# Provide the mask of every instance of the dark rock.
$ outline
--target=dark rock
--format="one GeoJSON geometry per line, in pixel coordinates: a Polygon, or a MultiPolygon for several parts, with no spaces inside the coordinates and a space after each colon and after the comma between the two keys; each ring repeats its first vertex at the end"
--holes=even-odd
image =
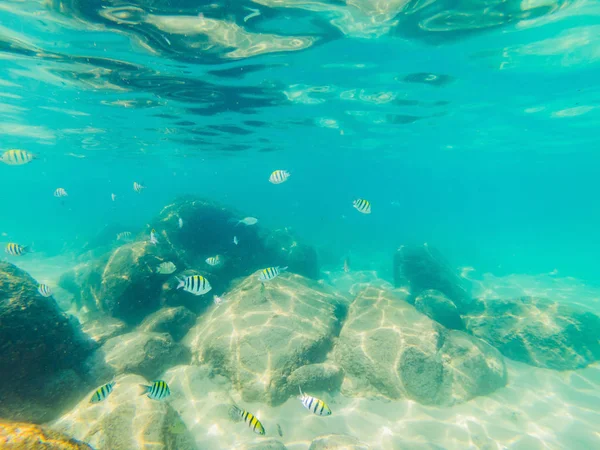
{"type": "Polygon", "coordinates": [[[169,333],[175,341],[180,341],[194,324],[196,319],[196,315],[186,308],[181,306],[179,307],[164,308],[149,316],[143,321],[139,328],[142,331],[162,333],[169,333]]]}
{"type": "Polygon", "coordinates": [[[466,280],[458,276],[456,272],[443,258],[438,251],[425,244],[421,246],[402,246],[395,252],[393,267],[394,283],[396,288],[407,287],[411,295],[409,301],[413,302],[416,297],[426,290],[436,290],[441,292],[456,305],[460,313],[468,310],[471,300],[466,280]]]}
{"type": "Polygon", "coordinates": [[[416,297],[414,305],[418,311],[426,315],[433,320],[450,329],[464,330],[465,327],[462,319],[455,304],[442,293],[434,290],[426,290],[416,297]]]}
{"type": "Polygon", "coordinates": [[[511,300],[493,300],[479,301],[471,313],[463,317],[468,331],[499,349],[506,357],[540,367],[561,370],[571,370],[585,367],[594,362],[600,360],[600,342],[598,335],[600,328],[600,316],[576,307],[549,300],[528,297],[511,300]]]}
{"type": "Polygon", "coordinates": [[[341,386],[344,376],[343,370],[336,365],[323,363],[303,365],[291,373],[287,380],[287,383],[291,390],[290,395],[294,395],[299,392],[299,388],[305,391],[338,391],[341,386]]]}
{"type": "Polygon", "coordinates": [[[85,387],[80,378],[83,370],[82,363],[97,345],[82,333],[78,321],[62,311],[52,297],[42,297],[37,291],[38,284],[25,272],[10,263],[0,262],[0,372],[2,379],[0,386],[0,416],[5,418],[38,422],[50,419],[72,404],[73,398],[85,387]]]}
{"type": "Polygon", "coordinates": [[[289,271],[293,272],[308,278],[318,279],[320,274],[316,250],[313,247],[300,243],[288,228],[276,230],[269,234],[266,240],[266,246],[269,253],[273,255],[271,265],[280,266],[282,267],[287,266],[289,271]]]}

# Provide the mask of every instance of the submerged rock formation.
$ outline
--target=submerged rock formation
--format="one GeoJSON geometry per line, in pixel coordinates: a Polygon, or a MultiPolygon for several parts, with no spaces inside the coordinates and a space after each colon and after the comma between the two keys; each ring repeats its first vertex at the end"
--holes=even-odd
{"type": "Polygon", "coordinates": [[[148,384],[152,380],[147,380],[137,375],[125,375],[116,379],[116,386],[105,401],[95,404],[88,403],[94,391],[89,392],[74,409],[50,425],[52,428],[88,442],[96,450],[146,450],[150,448],[165,450],[196,450],[197,448],[190,433],[175,410],[165,401],[152,400],[145,396],[140,396],[139,384],[148,384]]]}
{"type": "Polygon", "coordinates": [[[215,307],[199,318],[197,324],[184,339],[184,343],[191,349],[196,362],[209,364],[215,372],[224,374],[241,393],[244,401],[259,401],[272,405],[283,403],[289,396],[298,394],[298,386],[289,379],[310,380],[315,385],[327,385],[338,377],[336,369],[325,367],[307,368],[305,374],[294,372],[305,366],[323,362],[339,330],[346,311],[345,301],[334,293],[325,289],[315,282],[295,274],[285,273],[268,282],[261,283],[255,274],[245,279],[224,297],[225,304],[215,307]]]}
{"type": "Polygon", "coordinates": [[[457,307],[452,300],[448,299],[443,293],[433,290],[427,290],[422,292],[416,297],[414,305],[418,311],[426,315],[433,320],[450,329],[464,330],[465,326],[457,307]]]}
{"type": "Polygon", "coordinates": [[[0,419],[0,448],[4,450],[34,450],[38,449],[51,450],[95,450],[86,444],[59,432],[28,423],[14,422],[7,422],[0,419]]]}
{"type": "Polygon", "coordinates": [[[426,290],[435,290],[442,293],[455,304],[461,314],[468,309],[471,302],[468,283],[463,278],[459,277],[455,270],[444,260],[440,253],[426,244],[422,246],[403,246],[398,249],[394,256],[393,268],[394,282],[396,288],[407,287],[411,295],[408,300],[412,303],[416,297],[426,290]]]}
{"type": "Polygon", "coordinates": [[[309,450],[369,450],[370,448],[368,445],[363,443],[358,439],[352,436],[340,434],[330,434],[328,435],[320,436],[314,439],[311,443],[309,450]]]}
{"type": "Polygon", "coordinates": [[[401,293],[370,287],[360,293],[350,307],[347,318],[334,351],[334,360],[346,371],[342,392],[352,396],[380,395],[392,399],[410,398],[422,404],[437,405],[451,405],[466,401],[476,396],[485,395],[505,385],[507,380],[506,368],[502,355],[486,342],[459,331],[449,331],[419,312],[402,298],[401,293]]]}
{"type": "Polygon", "coordinates": [[[176,341],[180,341],[187,333],[191,327],[195,324],[196,316],[191,311],[184,307],[178,307],[164,308],[151,315],[146,318],[139,328],[142,331],[162,333],[168,333],[176,341]]]}
{"type": "Polygon", "coordinates": [[[494,300],[478,301],[475,308],[467,315],[463,317],[469,332],[497,347],[506,357],[540,367],[561,370],[571,370],[584,367],[600,359],[600,341],[598,337],[600,328],[600,316],[572,306],[548,300],[528,297],[511,300],[494,300]]]}
{"type": "Polygon", "coordinates": [[[0,262],[0,372],[2,380],[0,384],[0,417],[10,419],[40,422],[54,418],[64,409],[70,407],[87,387],[82,379],[83,373],[82,361],[92,352],[96,344],[81,332],[80,325],[76,319],[63,313],[53,298],[41,296],[37,290],[38,284],[24,271],[9,263],[0,262]]]}

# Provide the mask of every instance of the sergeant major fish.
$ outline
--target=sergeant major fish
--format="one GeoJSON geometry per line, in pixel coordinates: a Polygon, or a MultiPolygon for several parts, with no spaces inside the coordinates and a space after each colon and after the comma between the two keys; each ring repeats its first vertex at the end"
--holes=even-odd
{"type": "Polygon", "coordinates": [[[230,409],[230,414],[234,420],[237,419],[238,416],[242,418],[243,421],[247,423],[250,428],[256,433],[260,435],[265,435],[265,430],[262,424],[258,419],[258,418],[251,413],[240,408],[234,405],[232,405],[230,409]]]}
{"type": "Polygon", "coordinates": [[[205,260],[205,262],[211,266],[216,266],[220,264],[221,262],[220,256],[219,255],[215,255],[217,256],[210,257],[205,260]]]}
{"type": "Polygon", "coordinates": [[[212,288],[210,284],[207,279],[200,275],[194,275],[181,279],[177,278],[178,283],[177,289],[183,288],[183,290],[193,294],[197,296],[205,294],[211,290],[212,288]]]}
{"type": "Polygon", "coordinates": [[[156,233],[155,229],[152,229],[150,233],[150,242],[155,245],[158,244],[158,241],[156,237],[156,233]]]}
{"type": "Polygon", "coordinates": [[[330,408],[321,400],[303,393],[299,386],[300,395],[300,399],[305,408],[317,415],[324,416],[328,416],[332,414],[330,408]]]}
{"type": "Polygon", "coordinates": [[[364,199],[355,199],[353,203],[354,208],[355,208],[360,212],[364,214],[370,214],[371,212],[371,206],[370,202],[364,199]]]}
{"type": "Polygon", "coordinates": [[[52,290],[48,285],[44,284],[39,284],[38,288],[38,292],[44,297],[48,297],[52,296],[52,290]]]}
{"type": "Polygon", "coordinates": [[[275,278],[280,275],[283,271],[287,270],[287,266],[283,267],[271,267],[261,270],[258,280],[262,282],[269,281],[275,278]]]}
{"type": "Polygon", "coordinates": [[[53,195],[58,198],[65,197],[69,196],[64,188],[57,188],[54,192],[54,194],[53,195]]]}
{"type": "Polygon", "coordinates": [[[9,243],[6,245],[5,252],[8,254],[14,256],[21,256],[25,254],[30,252],[29,247],[27,246],[22,246],[16,243],[9,243]]]}
{"type": "Polygon", "coordinates": [[[144,188],[145,190],[145,186],[137,182],[134,182],[133,184],[133,188],[135,192],[140,193],[141,193],[144,188]]]}
{"type": "Polygon", "coordinates": [[[0,157],[0,161],[8,165],[23,165],[28,163],[38,158],[33,154],[24,150],[12,149],[4,152],[0,157]]]}
{"type": "Polygon", "coordinates": [[[113,389],[116,383],[115,381],[112,381],[100,387],[95,391],[90,400],[90,403],[98,403],[104,400],[109,396],[113,389]]]}
{"type": "Polygon", "coordinates": [[[280,184],[286,182],[290,175],[290,173],[284,170],[277,170],[273,172],[272,172],[269,178],[269,182],[273,184],[280,184]]]}
{"type": "Polygon", "coordinates": [[[132,233],[128,231],[124,231],[117,234],[117,240],[127,240],[131,238],[132,234],[132,233]]]}
{"type": "Polygon", "coordinates": [[[169,261],[167,262],[160,263],[156,270],[156,273],[163,274],[172,274],[176,269],[175,263],[169,261]]]}
{"type": "Polygon", "coordinates": [[[170,390],[166,382],[162,380],[158,380],[153,382],[151,386],[145,385],[139,385],[142,390],[140,395],[144,395],[147,394],[148,398],[155,400],[160,400],[164,399],[170,395],[170,390]]]}

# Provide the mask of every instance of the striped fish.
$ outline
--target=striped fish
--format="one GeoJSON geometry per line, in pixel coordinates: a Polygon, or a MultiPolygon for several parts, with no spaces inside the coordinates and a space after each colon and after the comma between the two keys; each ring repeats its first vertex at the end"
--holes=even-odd
{"type": "Polygon", "coordinates": [[[141,193],[144,188],[145,190],[145,186],[137,182],[134,182],[133,184],[133,188],[135,192],[140,193],[141,193]]]}
{"type": "Polygon", "coordinates": [[[0,158],[0,161],[8,165],[21,165],[26,164],[30,162],[34,159],[36,159],[35,155],[24,150],[13,149],[4,152],[0,158]]]}
{"type": "Polygon", "coordinates": [[[111,381],[97,389],[94,393],[90,400],[90,403],[98,403],[104,400],[109,396],[113,389],[116,383],[115,381],[111,381]]]}
{"type": "Polygon", "coordinates": [[[289,178],[290,174],[290,173],[284,170],[277,170],[273,172],[272,172],[270,176],[269,181],[273,184],[280,184],[284,182],[289,178]]]}
{"type": "Polygon", "coordinates": [[[48,285],[44,284],[39,284],[38,288],[38,292],[44,297],[48,297],[52,296],[53,293],[51,288],[48,285]]]}
{"type": "Polygon", "coordinates": [[[283,267],[271,267],[261,270],[258,280],[262,282],[269,281],[275,278],[288,268],[287,266],[283,267]]]}
{"type": "Polygon", "coordinates": [[[14,243],[9,243],[6,245],[5,252],[8,254],[14,256],[21,256],[24,254],[29,253],[29,248],[26,246],[22,246],[18,244],[14,243]]]}
{"type": "Polygon", "coordinates": [[[262,424],[258,419],[258,418],[251,413],[240,408],[234,405],[231,406],[230,414],[234,417],[238,416],[242,418],[254,432],[260,435],[265,435],[265,430],[262,424]]]}
{"type": "Polygon", "coordinates": [[[328,416],[332,414],[332,412],[328,406],[321,400],[314,397],[308,395],[302,392],[301,388],[299,388],[301,397],[300,399],[305,408],[317,415],[322,416],[328,416]]]}
{"type": "Polygon", "coordinates": [[[54,196],[58,198],[63,197],[67,197],[68,195],[65,189],[63,188],[57,188],[54,192],[54,196]]]}
{"type": "Polygon", "coordinates": [[[220,257],[221,256],[217,255],[213,257],[210,257],[205,260],[207,264],[208,264],[211,266],[216,266],[220,264],[220,257]]]}
{"type": "Polygon", "coordinates": [[[210,284],[207,279],[200,275],[193,275],[187,277],[183,279],[176,278],[179,283],[177,289],[183,288],[185,292],[186,291],[195,295],[201,295],[205,294],[211,290],[212,288],[210,284]]]}
{"type": "Polygon", "coordinates": [[[154,229],[152,229],[150,233],[150,242],[155,245],[158,244],[158,241],[156,237],[156,230],[154,229]]]}
{"type": "Polygon", "coordinates": [[[127,240],[131,238],[132,234],[132,233],[128,231],[124,231],[117,234],[117,240],[127,240]]]}
{"type": "Polygon", "coordinates": [[[147,394],[148,398],[155,400],[162,400],[170,395],[170,390],[166,382],[161,380],[158,380],[153,382],[151,386],[145,385],[139,385],[142,389],[141,395],[147,394]]]}
{"type": "Polygon", "coordinates": [[[371,212],[371,206],[370,202],[364,199],[356,199],[358,200],[354,200],[353,205],[359,212],[366,214],[370,214],[371,212]]]}

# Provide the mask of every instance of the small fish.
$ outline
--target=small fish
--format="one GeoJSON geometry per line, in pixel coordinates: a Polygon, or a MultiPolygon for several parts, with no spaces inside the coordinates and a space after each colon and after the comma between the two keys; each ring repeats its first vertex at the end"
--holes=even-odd
{"type": "Polygon", "coordinates": [[[115,381],[110,381],[112,382],[107,383],[96,390],[91,398],[90,403],[98,403],[104,400],[109,396],[113,389],[116,383],[115,381]]]}
{"type": "Polygon", "coordinates": [[[273,184],[280,184],[284,182],[289,178],[290,174],[290,173],[284,170],[277,170],[273,172],[272,172],[270,176],[269,181],[273,184]]]}
{"type": "Polygon", "coordinates": [[[246,7],[243,8],[253,12],[250,14],[249,14],[243,18],[244,22],[246,22],[252,18],[259,16],[261,14],[259,10],[257,9],[246,7]]]}
{"type": "Polygon", "coordinates": [[[301,397],[299,398],[306,409],[307,409],[315,414],[322,416],[328,416],[332,414],[330,408],[321,400],[314,397],[308,395],[302,392],[301,388],[299,388],[301,397]]]}
{"type": "Polygon", "coordinates": [[[169,261],[170,262],[164,262],[160,264],[159,265],[156,270],[156,273],[163,274],[172,274],[176,269],[176,267],[174,263],[169,261]]]}
{"type": "Polygon", "coordinates": [[[215,255],[217,256],[210,257],[205,260],[205,262],[211,266],[216,266],[220,264],[221,262],[220,256],[219,255],[215,255]]]}
{"type": "Polygon", "coordinates": [[[21,256],[27,253],[29,253],[29,249],[28,246],[22,246],[18,244],[14,243],[9,243],[6,245],[5,252],[8,254],[14,256],[21,256]]]}
{"type": "Polygon", "coordinates": [[[178,225],[180,229],[183,228],[183,221],[181,217],[180,217],[178,221],[178,225]]]}
{"type": "Polygon", "coordinates": [[[145,190],[145,186],[137,182],[134,182],[133,184],[133,188],[135,192],[140,193],[141,193],[144,188],[145,190]]]}
{"type": "Polygon", "coordinates": [[[111,194],[111,200],[114,202],[116,198],[116,194],[112,193],[111,194]]]}
{"type": "Polygon", "coordinates": [[[231,405],[230,413],[233,417],[238,416],[242,418],[254,432],[260,435],[265,435],[265,430],[262,424],[258,419],[258,418],[251,413],[240,408],[234,405],[231,405]]]}
{"type": "Polygon", "coordinates": [[[4,152],[0,158],[0,161],[8,165],[23,165],[28,163],[38,158],[33,154],[24,150],[13,149],[4,152]]]}
{"type": "Polygon", "coordinates": [[[150,242],[155,245],[159,242],[158,241],[155,234],[157,234],[156,233],[155,229],[152,229],[150,233],[150,242]]]}
{"type": "Polygon", "coordinates": [[[288,268],[287,266],[283,267],[271,267],[261,270],[258,280],[262,282],[269,281],[275,278],[280,275],[280,273],[288,268]]]}
{"type": "Polygon", "coordinates": [[[117,234],[117,240],[127,240],[131,238],[132,234],[132,233],[128,231],[124,231],[117,234]]]}
{"type": "Polygon", "coordinates": [[[220,297],[216,295],[214,295],[213,298],[214,303],[217,307],[224,303],[224,300],[220,297]]]}
{"type": "Polygon", "coordinates": [[[44,297],[49,297],[53,295],[52,290],[48,285],[44,284],[39,284],[38,288],[38,292],[44,297]]]}
{"type": "Polygon", "coordinates": [[[277,424],[277,428],[279,436],[282,437],[283,437],[283,434],[282,429],[280,425],[281,424],[277,424]]]}
{"type": "Polygon", "coordinates": [[[239,242],[237,236],[234,236],[233,239],[233,243],[236,245],[238,245],[239,242]]]}
{"type": "Polygon", "coordinates": [[[255,225],[258,221],[259,220],[253,217],[247,217],[243,219],[242,219],[237,222],[237,224],[239,224],[241,223],[247,226],[255,225]]]}
{"type": "Polygon", "coordinates": [[[364,199],[356,199],[358,200],[354,200],[353,205],[358,211],[364,214],[370,214],[371,212],[371,206],[370,202],[364,199]]]}
{"type": "Polygon", "coordinates": [[[57,188],[54,192],[54,196],[58,198],[63,197],[67,197],[68,195],[65,189],[63,188],[57,188]]]}
{"type": "Polygon", "coordinates": [[[170,390],[166,382],[161,380],[158,380],[153,382],[151,386],[145,385],[139,385],[142,390],[141,395],[147,394],[148,398],[155,400],[162,400],[170,395],[170,390]]]}
{"type": "Polygon", "coordinates": [[[343,269],[345,273],[349,273],[350,272],[349,257],[347,257],[344,261],[343,269]]]}
{"type": "Polygon", "coordinates": [[[178,283],[177,289],[183,288],[183,290],[198,296],[205,294],[211,290],[212,288],[209,282],[203,276],[199,275],[188,276],[184,280],[177,278],[178,283]]]}

